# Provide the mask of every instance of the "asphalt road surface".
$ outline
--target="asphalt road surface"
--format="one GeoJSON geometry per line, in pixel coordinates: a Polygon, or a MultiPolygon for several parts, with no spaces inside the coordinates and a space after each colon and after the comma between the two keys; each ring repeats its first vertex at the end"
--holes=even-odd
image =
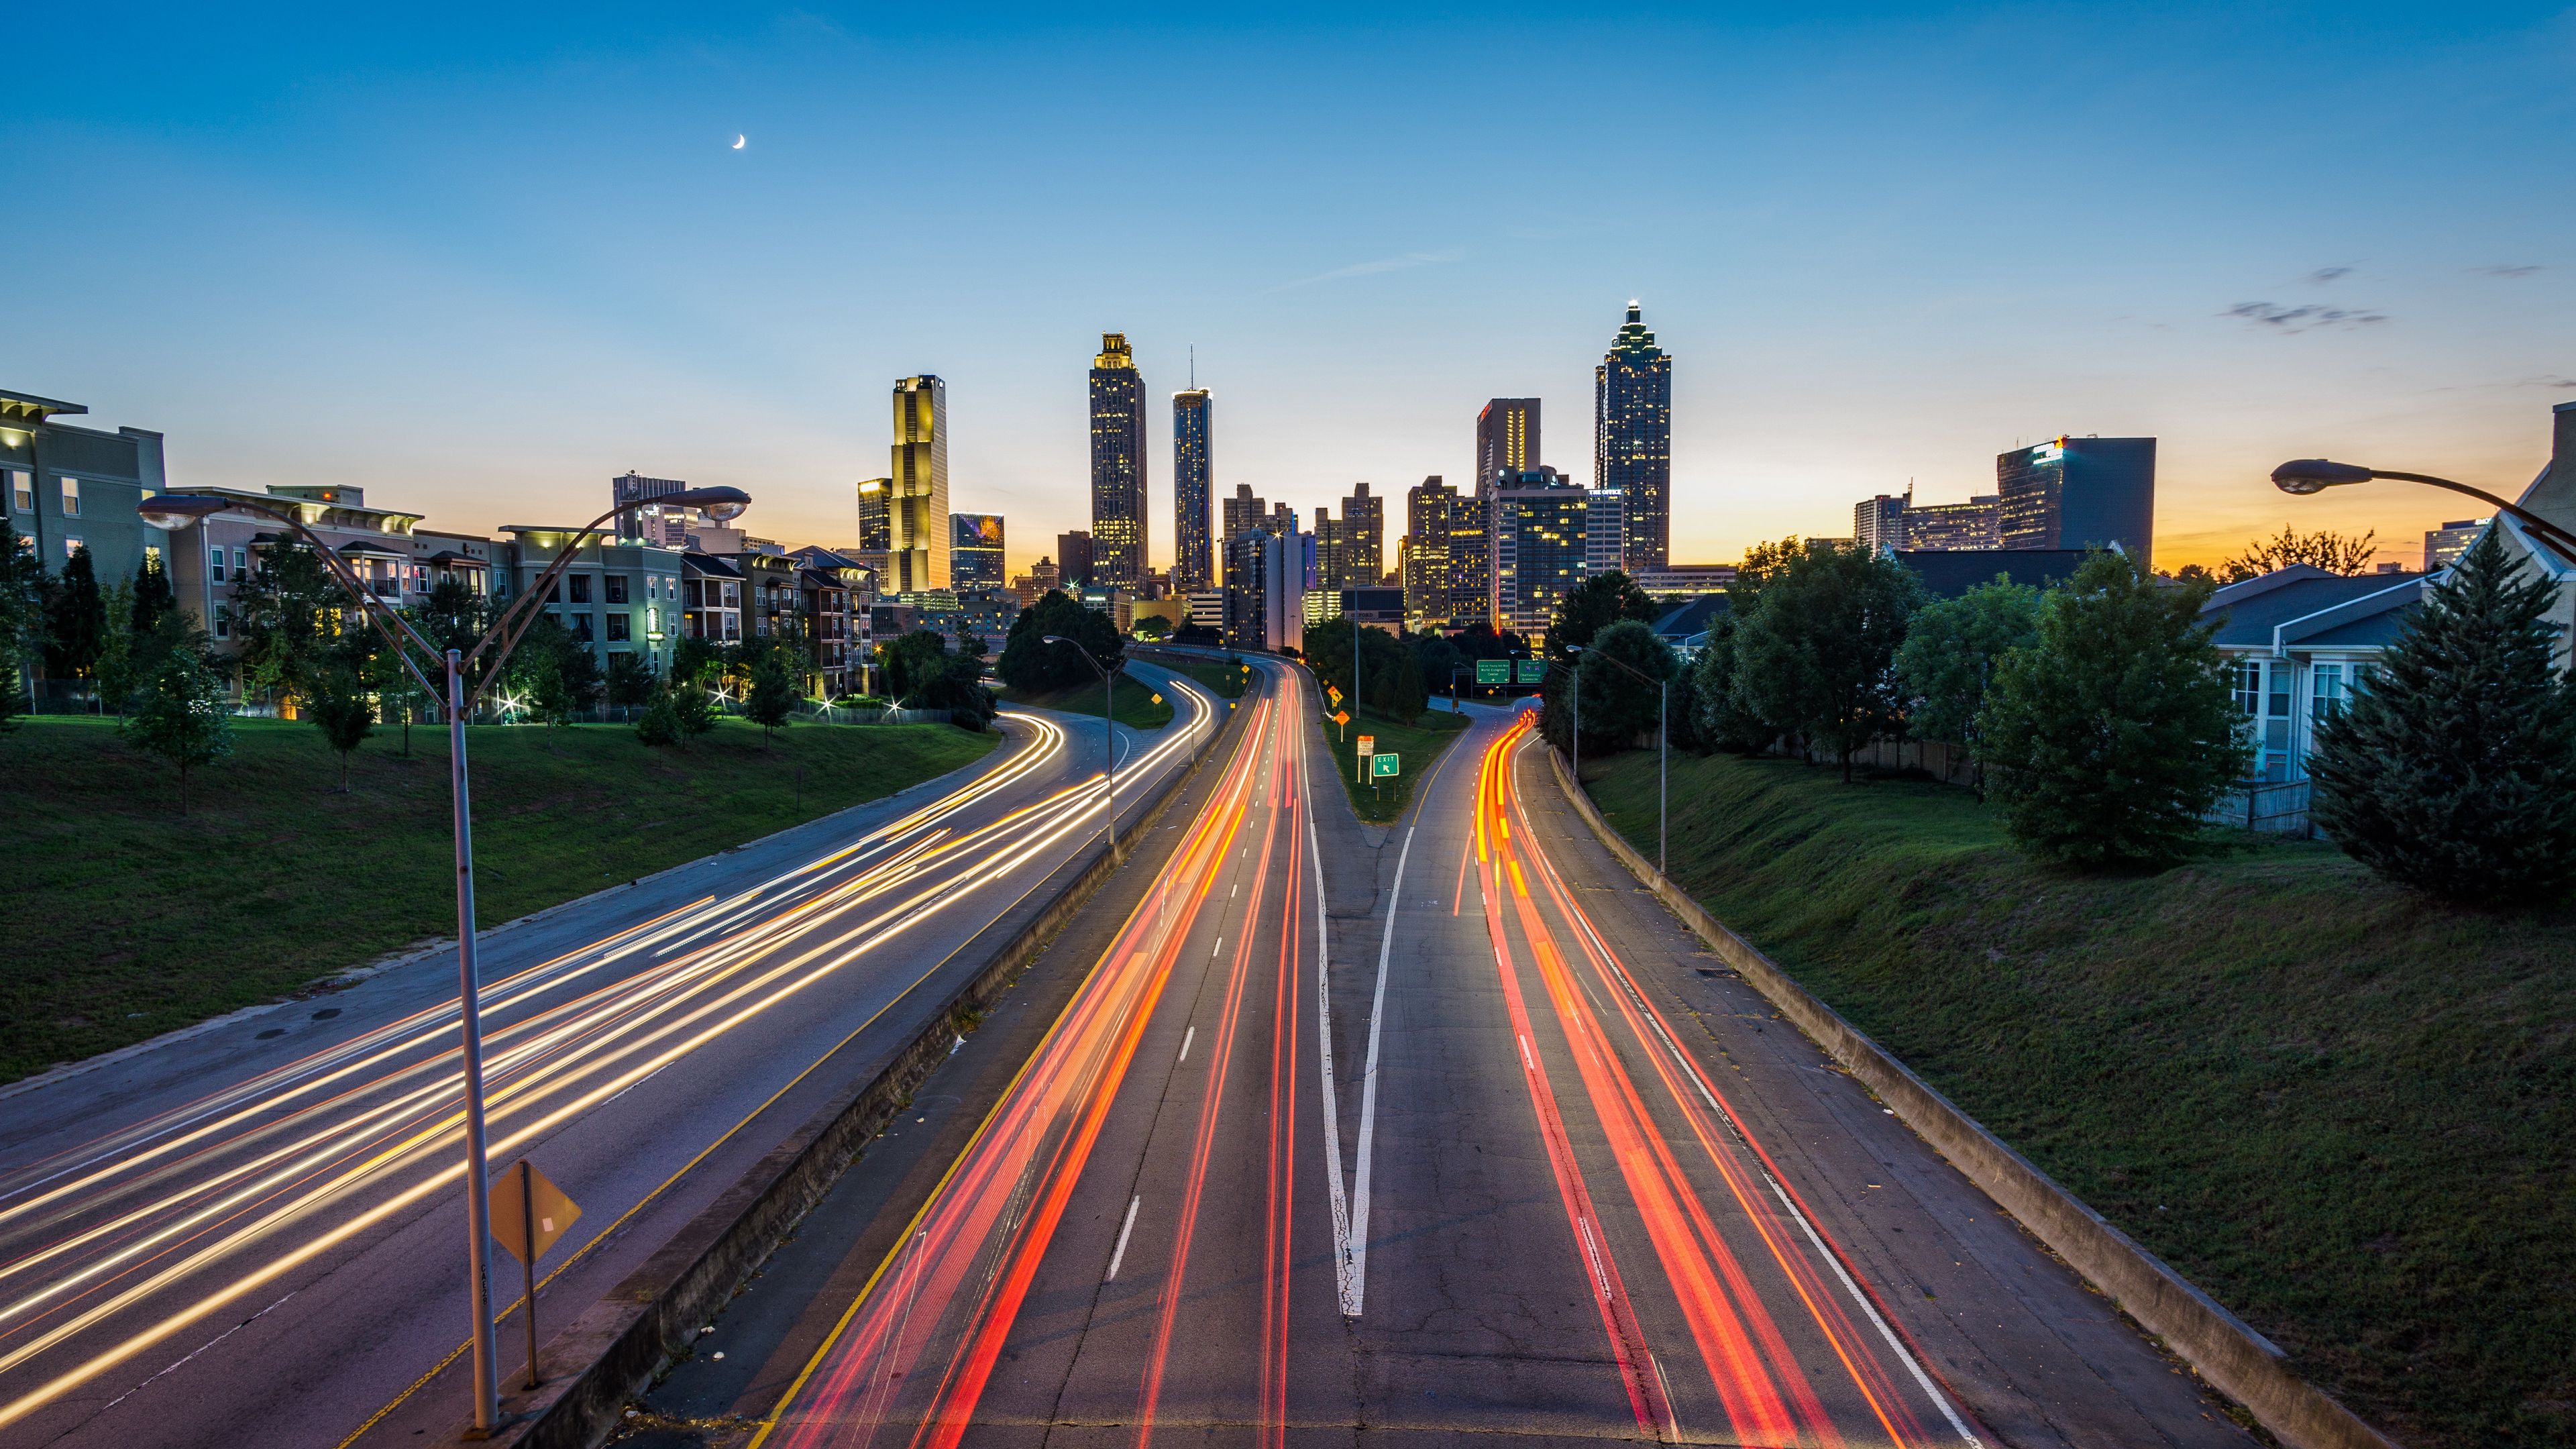
{"type": "MultiPolygon", "coordinates": [[[[454,961],[441,955],[316,1001],[233,1022],[0,1097],[0,1444],[336,1446],[366,1427],[450,1437],[470,1412],[458,1361],[468,1325],[454,961]]],[[[1103,812],[1100,723],[1031,713],[1005,718],[1006,745],[972,769],[486,936],[482,952],[492,1168],[529,1157],[582,1206],[579,1222],[543,1265],[539,1329],[571,1321],[843,1084],[833,1065],[912,1032],[943,999],[958,947],[1013,910],[1035,910],[1041,885],[1098,841],[1103,812]]],[[[1213,730],[1225,707],[1186,682],[1138,665],[1179,707],[1175,724],[1144,736],[1119,728],[1119,806],[1128,811],[1213,730]]],[[[495,1253],[494,1294],[505,1378],[525,1330],[515,1264],[495,1253]]]]}
{"type": "Polygon", "coordinates": [[[1301,675],[1265,666],[1269,681],[1224,772],[1105,917],[1067,931],[1090,955],[1009,1053],[960,1054],[925,1087],[921,1112],[875,1147],[629,1424],[630,1443],[764,1446],[1469,1443],[1494,1436],[1775,1445],[2244,1445],[2251,1442],[2194,1384],[1708,955],[1582,830],[1515,714],[1487,710],[1419,791],[1416,818],[1389,831],[1358,825],[1331,779],[1301,675]]]}

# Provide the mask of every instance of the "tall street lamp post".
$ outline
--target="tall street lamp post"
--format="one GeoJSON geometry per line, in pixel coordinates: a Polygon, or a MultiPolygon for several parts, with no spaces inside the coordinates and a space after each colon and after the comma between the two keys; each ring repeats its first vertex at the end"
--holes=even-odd
{"type": "MultiPolygon", "coordinates": [[[[1655,679],[1621,660],[1585,646],[1571,646],[1568,652],[1579,655],[1586,653],[1622,669],[1642,681],[1656,685],[1659,692],[1659,804],[1658,873],[1669,875],[1666,866],[1669,738],[1668,719],[1669,681],[1655,679]]],[[[1576,692],[1579,705],[1579,672],[1578,668],[1576,692]]]]}
{"type": "MultiPolygon", "coordinates": [[[[571,536],[544,572],[496,618],[470,651],[440,648],[356,576],[345,561],[307,527],[299,512],[243,496],[172,493],[143,499],[136,510],[147,525],[176,532],[220,511],[250,512],[285,524],[315,552],[426,693],[446,701],[450,739],[463,1089],[466,1111],[466,1191],[475,1396],[472,1437],[485,1437],[500,1424],[489,1278],[488,1192],[469,784],[464,722],[491,687],[522,634],[587,539],[612,518],[645,504],[643,499],[620,504],[571,536]],[[440,692],[416,662],[404,641],[428,657],[444,660],[446,689],[440,692]],[[465,688],[466,672],[497,641],[498,649],[473,690],[465,688]]],[[[657,505],[697,507],[721,523],[741,515],[750,496],[731,487],[707,487],[652,499],[657,505]]]]}
{"type": "Polygon", "coordinates": [[[1066,637],[1049,635],[1042,637],[1042,642],[1072,646],[1101,678],[1104,689],[1104,772],[1107,807],[1105,825],[1109,857],[1115,862],[1118,854],[1115,833],[1114,756],[1114,728],[1111,711],[1114,688],[1114,677],[1078,642],[1066,637]]]}
{"type": "Polygon", "coordinates": [[[2272,482],[2284,492],[2303,496],[2316,494],[2330,487],[2361,483],[2375,479],[2408,481],[2449,490],[2479,499],[2516,520],[2576,560],[2576,536],[2487,491],[2447,479],[2415,473],[2373,469],[2321,459],[2301,459],[2286,463],[2272,471],[2272,482]]]}

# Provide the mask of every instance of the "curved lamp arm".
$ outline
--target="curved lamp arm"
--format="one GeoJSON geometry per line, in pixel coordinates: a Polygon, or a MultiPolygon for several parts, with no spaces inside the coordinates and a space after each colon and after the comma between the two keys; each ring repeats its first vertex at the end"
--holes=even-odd
{"type": "Polygon", "coordinates": [[[2510,516],[2576,559],[2576,537],[2565,530],[2490,492],[2451,480],[2420,474],[2373,469],[2375,477],[2410,481],[2445,489],[2476,498],[2491,505],[2499,512],[2510,516]]]}
{"type": "Polygon", "coordinates": [[[361,614],[370,620],[409,673],[432,700],[441,698],[440,691],[414,662],[409,651],[387,626],[388,619],[433,659],[439,653],[408,619],[365,588],[344,560],[306,526],[299,516],[256,501],[226,497],[227,506],[265,516],[287,525],[318,554],[341,587],[359,602],[361,614]]]}

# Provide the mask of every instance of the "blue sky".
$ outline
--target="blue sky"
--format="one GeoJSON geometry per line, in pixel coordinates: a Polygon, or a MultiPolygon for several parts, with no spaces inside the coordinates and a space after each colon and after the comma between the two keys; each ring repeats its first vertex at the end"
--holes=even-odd
{"type": "Polygon", "coordinates": [[[1311,509],[1363,478],[1395,496],[1426,473],[1466,474],[1475,409],[1495,394],[1544,397],[1547,462],[1589,474],[1590,371],[1632,296],[1676,357],[1675,555],[1723,561],[1762,537],[1848,533],[1854,500],[1907,485],[1936,503],[1991,486],[1994,453],[2061,432],[2160,436],[2159,563],[2215,558],[2284,522],[2376,529],[2398,558],[2459,506],[2395,484],[2294,502],[2263,481],[2281,458],[2322,454],[2518,489],[2545,459],[2550,405],[2576,398],[2575,11],[2545,6],[2104,8],[1478,9],[1209,10],[1107,30],[1085,10],[612,8],[373,17],[332,10],[91,9],[21,42],[0,134],[13,160],[4,386],[89,403],[99,421],[164,429],[179,482],[343,481],[450,528],[587,518],[625,468],[753,489],[755,532],[792,541],[848,541],[854,480],[885,471],[890,381],[923,370],[949,380],[955,507],[1005,513],[1018,563],[1087,520],[1084,372],[1104,328],[1129,334],[1154,397],[1155,552],[1169,554],[1169,393],[1196,374],[1218,397],[1218,479],[1311,509]]]}

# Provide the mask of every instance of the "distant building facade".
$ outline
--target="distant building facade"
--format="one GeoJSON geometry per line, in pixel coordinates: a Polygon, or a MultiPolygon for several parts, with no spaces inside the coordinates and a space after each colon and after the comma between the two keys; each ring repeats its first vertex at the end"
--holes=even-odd
{"type": "Polygon", "coordinates": [[[893,480],[889,478],[874,478],[859,481],[856,486],[858,534],[857,549],[883,557],[889,555],[892,547],[891,501],[893,496],[893,480]]]}
{"type": "Polygon", "coordinates": [[[1405,547],[1402,564],[1406,616],[1420,627],[1439,629],[1450,627],[1451,530],[1459,491],[1444,484],[1439,475],[1431,475],[1407,491],[1405,547]]]}
{"type": "Polygon", "coordinates": [[[1095,581],[1094,538],[1088,531],[1073,531],[1058,535],[1058,556],[1061,583],[1074,587],[1088,586],[1095,581]]]}
{"type": "Polygon", "coordinates": [[[2064,437],[1997,456],[2001,543],[2005,549],[2091,548],[2116,544],[2143,567],[2151,567],[2156,442],[2155,438],[2064,437]]]}
{"type": "Polygon", "coordinates": [[[913,592],[950,587],[949,485],[944,382],[934,375],[921,375],[900,380],[893,389],[894,436],[889,507],[890,532],[884,587],[892,592],[913,592]]]}
{"type": "Polygon", "coordinates": [[[1631,581],[1651,597],[1670,600],[1686,599],[1726,594],[1739,573],[1738,566],[1724,564],[1675,564],[1660,570],[1640,570],[1630,574],[1631,581]]]}
{"type": "Polygon", "coordinates": [[[1859,547],[1874,554],[1891,553],[1904,546],[1904,523],[1908,501],[1902,496],[1879,494],[1856,505],[1854,512],[1855,538],[1859,547]]]}
{"type": "Polygon", "coordinates": [[[684,593],[684,553],[644,539],[585,536],[573,528],[508,524],[499,531],[509,539],[508,596],[522,596],[567,548],[574,552],[565,572],[556,579],[542,606],[578,640],[590,647],[603,670],[618,653],[633,653],[657,676],[667,671],[669,650],[678,636],[684,593]]]}
{"type": "Polygon", "coordinates": [[[1089,375],[1092,537],[1094,549],[1091,573],[1095,583],[1132,590],[1143,578],[1148,556],[1147,468],[1143,385],[1124,334],[1103,333],[1102,346],[1089,375]]]}
{"type": "Polygon", "coordinates": [[[1618,490],[1624,498],[1622,567],[1659,570],[1668,562],[1671,458],[1671,359],[1641,322],[1641,308],[1633,302],[1608,353],[1596,368],[1595,488],[1618,490]]]}
{"type": "Polygon", "coordinates": [[[1212,399],[1208,389],[1192,389],[1174,393],[1174,558],[1169,585],[1175,593],[1185,594],[1210,588],[1215,576],[1214,560],[1212,399]]]}
{"type": "Polygon", "coordinates": [[[1285,538],[1262,527],[1244,530],[1227,541],[1225,556],[1225,640],[1231,647],[1275,651],[1302,647],[1304,601],[1303,536],[1292,533],[1285,538]]]}
{"type": "Polygon", "coordinates": [[[15,392],[0,392],[0,492],[0,511],[5,511],[7,527],[27,544],[47,573],[59,574],[74,552],[86,548],[101,586],[134,578],[147,555],[164,556],[172,541],[161,531],[144,525],[135,510],[142,498],[167,490],[162,433],[130,427],[111,432],[72,425],[57,419],[87,414],[87,406],[15,392]]]}
{"type": "Polygon", "coordinates": [[[1624,495],[1617,489],[1592,489],[1589,495],[1586,516],[1585,566],[1587,577],[1621,570],[1623,555],[1624,495]]]}
{"type": "Polygon", "coordinates": [[[2460,557],[2493,519],[2476,519],[2445,522],[2438,529],[2427,531],[2424,537],[2422,572],[2430,573],[2449,566],[2460,557]]]}
{"type": "Polygon", "coordinates": [[[999,589],[1005,586],[1005,519],[999,514],[950,514],[951,553],[950,572],[951,587],[958,589],[999,589]]]}
{"type": "Polygon", "coordinates": [[[675,549],[686,547],[692,511],[684,508],[667,508],[649,501],[682,491],[689,486],[682,480],[645,477],[630,469],[627,473],[612,480],[612,502],[619,505],[642,500],[648,505],[629,514],[628,530],[632,535],[675,549]]]}
{"type": "Polygon", "coordinates": [[[1586,577],[1589,541],[1588,510],[1592,491],[1546,467],[1498,478],[1490,491],[1490,620],[1497,630],[1508,628],[1532,636],[1545,634],[1560,603],[1586,577]]]}
{"type": "Polygon", "coordinates": [[[1482,493],[1498,477],[1517,474],[1541,466],[1541,400],[1537,398],[1494,398],[1479,413],[1476,425],[1474,491],[1482,493]]]}

